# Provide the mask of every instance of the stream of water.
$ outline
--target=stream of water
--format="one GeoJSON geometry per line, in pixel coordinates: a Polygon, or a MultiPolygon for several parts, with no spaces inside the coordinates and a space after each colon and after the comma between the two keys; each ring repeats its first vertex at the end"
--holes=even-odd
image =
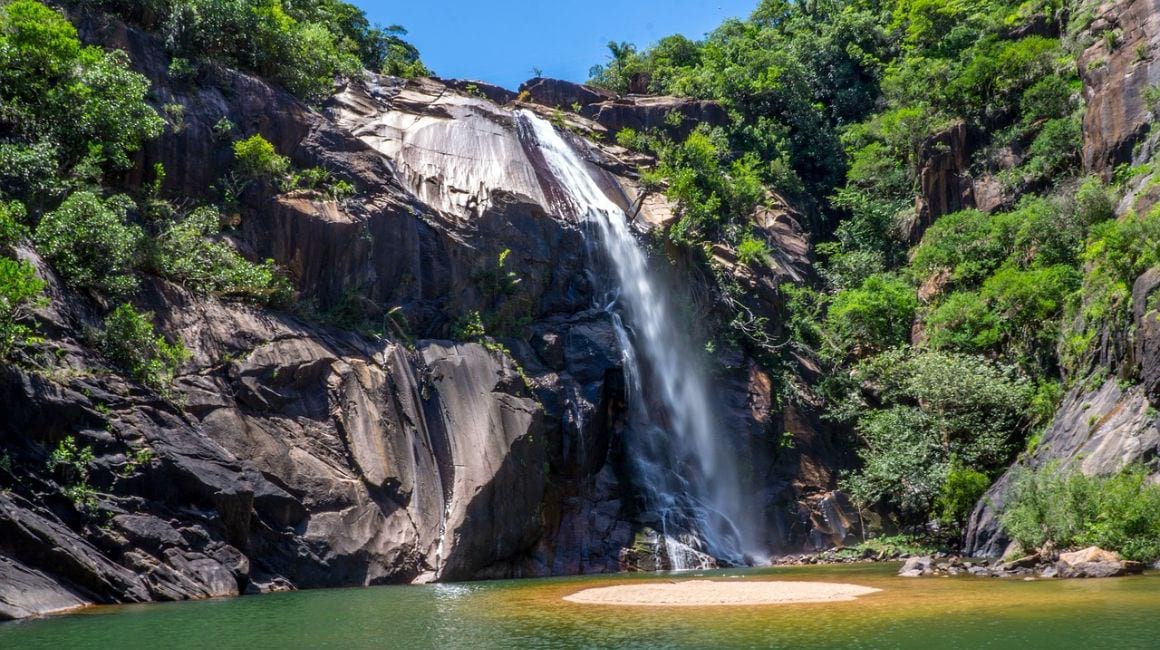
{"type": "Polygon", "coordinates": [[[709,556],[736,566],[763,561],[755,507],[751,507],[740,482],[736,454],[719,421],[709,381],[687,333],[690,323],[682,323],[665,288],[633,232],[625,212],[601,190],[583,159],[550,123],[525,110],[517,112],[525,132],[530,131],[561,191],[554,193],[558,210],[585,220],[593,235],[599,260],[610,268],[601,305],[612,314],[622,351],[629,410],[628,449],[638,490],[644,492],[645,520],[658,526],[673,569],[702,568],[709,556]]]}

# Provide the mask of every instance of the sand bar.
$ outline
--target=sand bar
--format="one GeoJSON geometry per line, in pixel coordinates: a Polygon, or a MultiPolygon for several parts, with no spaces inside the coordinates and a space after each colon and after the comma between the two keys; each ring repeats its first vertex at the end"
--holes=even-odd
{"type": "Polygon", "coordinates": [[[586,589],[564,597],[566,601],[587,604],[638,606],[677,606],[760,605],[848,601],[881,590],[874,588],[851,584],[797,581],[737,581],[690,580],[674,582],[647,582],[586,589]]]}

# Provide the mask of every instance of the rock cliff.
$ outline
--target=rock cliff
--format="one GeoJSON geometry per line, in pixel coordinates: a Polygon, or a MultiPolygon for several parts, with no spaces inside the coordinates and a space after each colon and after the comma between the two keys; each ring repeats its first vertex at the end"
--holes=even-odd
{"type": "MultiPolygon", "coordinates": [[[[50,303],[37,314],[47,351],[34,367],[5,366],[0,373],[0,450],[10,467],[27,468],[0,496],[0,618],[24,617],[92,603],[173,600],[309,587],[613,571],[645,525],[635,519],[633,482],[625,473],[622,355],[608,313],[594,308],[584,226],[555,209],[554,185],[512,116],[515,104],[555,119],[560,98],[582,97],[585,110],[562,117],[610,197],[625,208],[642,232],[671,217],[671,205],[636,184],[636,170],[651,161],[601,140],[613,128],[654,125],[671,100],[620,100],[561,82],[533,80],[523,101],[476,84],[371,76],[347,84],[317,110],[253,76],[210,64],[193,80],[171,80],[166,55],[157,38],[95,12],[72,15],[86,41],[127,51],[133,67],[151,79],[155,105],[183,105],[183,124],[145,147],[123,182],[138,185],[156,162],[169,171],[162,190],[173,197],[204,198],[231,167],[230,143],[213,128],[227,118],[239,135],[262,134],[298,166],[320,166],[357,188],[354,196],[338,202],[310,192],[282,193],[258,182],[240,194],[230,241],[248,256],[273,259],[287,269],[303,302],[296,311],[275,311],[203,298],[160,280],[148,279],[143,299],[161,330],[181,338],[191,353],[167,394],[159,395],[118,375],[89,343],[100,313],[89,297],[68,291],[31,249],[21,251],[49,284],[50,303]],[[81,509],[60,492],[66,481],[48,465],[49,452],[69,436],[93,453],[90,481],[96,496],[81,509]],[[472,310],[488,313],[493,337],[480,344],[451,342],[454,321],[472,310]],[[382,323],[376,334],[326,325],[315,314],[353,312],[358,322],[382,323]],[[519,278],[517,292],[496,290],[497,273],[519,278]]],[[[716,354],[728,427],[745,432],[754,485],[766,495],[770,551],[840,543],[849,528],[840,500],[827,496],[846,457],[807,406],[778,407],[772,371],[733,349],[716,354]],[[779,442],[787,431],[796,443],[787,451],[779,442]]],[[[808,278],[810,246],[791,207],[755,214],[754,230],[772,244],[776,263],[766,276],[727,265],[732,251],[717,251],[727,267],[760,291],[759,308],[776,317],[778,283],[808,278]]],[[[679,102],[689,121],[721,120],[719,107],[679,102]]],[[[712,297],[694,296],[692,304],[711,310],[712,297]]]]}
{"type": "MultiPolygon", "coordinates": [[[[1094,475],[1112,473],[1131,463],[1150,463],[1155,477],[1160,477],[1160,468],[1154,464],[1160,453],[1160,419],[1156,410],[1160,372],[1160,320],[1153,294],[1160,286],[1160,269],[1150,269],[1134,281],[1125,320],[1109,319],[1103,326],[1079,376],[1070,377],[1071,388],[1036,448],[1016,464],[1035,468],[1054,462],[1094,475]]],[[[1083,152],[1085,171],[1109,177],[1119,163],[1142,164],[1152,159],[1160,140],[1152,127],[1155,118],[1144,99],[1147,89],[1160,83],[1160,4],[1145,1],[1079,2],[1076,15],[1086,17],[1086,27],[1077,38],[1086,46],[1079,58],[1086,108],[1083,152]]],[[[1012,475],[1009,471],[988,490],[973,512],[965,544],[967,553],[994,556],[1002,554],[1008,545],[997,521],[1012,475]]],[[[1152,172],[1132,180],[1116,211],[1118,219],[1146,213],[1156,204],[1152,172]]]]}

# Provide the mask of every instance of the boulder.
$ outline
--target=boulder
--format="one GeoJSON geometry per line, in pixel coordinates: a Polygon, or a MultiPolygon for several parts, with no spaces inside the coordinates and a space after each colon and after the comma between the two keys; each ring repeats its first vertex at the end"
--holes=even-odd
{"type": "Polygon", "coordinates": [[[898,575],[902,577],[918,577],[929,574],[933,571],[932,567],[934,560],[929,556],[916,556],[907,559],[900,570],[898,575]]]}
{"type": "Polygon", "coordinates": [[[1142,572],[1143,567],[1140,563],[1125,561],[1116,553],[1093,546],[1081,550],[1060,554],[1056,567],[1060,577],[1069,578],[1094,578],[1113,577],[1142,572]]]}

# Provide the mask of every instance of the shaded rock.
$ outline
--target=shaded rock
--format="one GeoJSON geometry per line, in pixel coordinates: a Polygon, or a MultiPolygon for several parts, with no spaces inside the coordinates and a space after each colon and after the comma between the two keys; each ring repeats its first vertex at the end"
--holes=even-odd
{"type": "Polygon", "coordinates": [[[929,226],[941,216],[975,206],[974,183],[968,173],[970,154],[967,127],[964,122],[957,122],[944,130],[929,137],[919,148],[919,193],[916,199],[914,220],[905,226],[905,236],[912,245],[916,245],[929,226]]]}
{"type": "Polygon", "coordinates": [[[527,97],[529,101],[549,107],[567,110],[571,110],[574,105],[585,107],[591,104],[612,99],[616,97],[615,93],[596,87],[550,78],[536,77],[521,84],[519,91],[520,95],[527,97]]]}
{"type": "Polygon", "coordinates": [[[1038,552],[1004,562],[1000,566],[1001,570],[1008,571],[1016,569],[1025,569],[1034,567],[1041,563],[1043,557],[1038,552]]]}
{"type": "MultiPolygon", "coordinates": [[[[77,590],[89,597],[110,602],[142,602],[151,600],[148,588],[135,573],[109,559],[97,548],[61,523],[33,511],[32,505],[16,495],[0,493],[0,553],[30,569],[34,569],[51,574],[58,583],[70,585],[65,591],[77,590]]],[[[19,571],[26,581],[34,582],[39,594],[50,585],[31,576],[28,571],[19,571]]],[[[43,596],[37,597],[53,602],[66,602],[68,595],[51,598],[43,596]]]]}
{"type": "Polygon", "coordinates": [[[55,613],[87,605],[92,603],[43,573],[28,567],[0,553],[0,621],[55,613]]]}
{"type": "Polygon", "coordinates": [[[597,122],[614,134],[625,128],[630,128],[638,131],[659,130],[679,141],[687,137],[698,125],[721,126],[728,123],[728,114],[717,102],[682,97],[660,96],[628,96],[588,104],[582,109],[581,114],[597,122]],[[680,122],[675,125],[669,122],[671,113],[680,116],[680,122]]]}
{"type": "Polygon", "coordinates": [[[482,81],[458,79],[438,79],[448,87],[469,95],[480,96],[498,104],[506,104],[516,100],[518,94],[500,86],[482,81]]]}
{"type": "Polygon", "coordinates": [[[1148,270],[1135,281],[1132,292],[1132,314],[1135,330],[1134,360],[1138,365],[1140,379],[1145,393],[1151,403],[1160,403],[1160,309],[1157,309],[1154,299],[1160,286],[1160,269],[1154,268],[1148,270]]]}

